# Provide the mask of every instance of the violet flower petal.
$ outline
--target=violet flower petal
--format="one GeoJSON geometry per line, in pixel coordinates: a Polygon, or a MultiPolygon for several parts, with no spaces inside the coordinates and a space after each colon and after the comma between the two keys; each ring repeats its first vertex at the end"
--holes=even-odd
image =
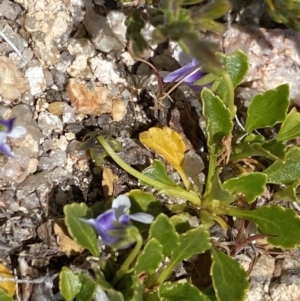
{"type": "Polygon", "coordinates": [[[27,133],[27,130],[22,126],[17,126],[15,127],[6,135],[12,138],[18,138],[27,133]]]}
{"type": "Polygon", "coordinates": [[[97,217],[96,219],[85,219],[81,218],[82,221],[94,227],[94,228],[102,239],[105,245],[111,245],[117,242],[119,240],[118,239],[108,234],[107,230],[112,230],[116,228],[114,224],[116,221],[115,217],[115,213],[113,209],[110,209],[105,212],[97,217]]]}
{"type": "Polygon", "coordinates": [[[130,199],[125,195],[120,195],[115,199],[113,200],[112,205],[112,209],[114,209],[116,217],[116,220],[120,220],[119,219],[123,214],[127,213],[127,212],[131,206],[130,199]]]}
{"type": "Polygon", "coordinates": [[[4,120],[0,120],[0,124],[1,124],[7,128],[5,132],[8,133],[9,133],[13,130],[15,119],[16,118],[10,118],[12,119],[4,120]]]}
{"type": "Polygon", "coordinates": [[[15,158],[15,156],[11,150],[10,146],[8,144],[4,143],[0,143],[0,152],[4,154],[5,156],[15,158]]]}
{"type": "Polygon", "coordinates": [[[120,216],[118,220],[119,223],[123,225],[130,225],[130,216],[126,214],[125,214],[121,216],[120,216]]]}
{"type": "Polygon", "coordinates": [[[0,144],[7,142],[6,141],[7,133],[5,132],[0,132],[0,144]]]}
{"type": "Polygon", "coordinates": [[[151,215],[146,213],[140,212],[138,213],[130,214],[129,216],[131,220],[137,221],[141,223],[147,224],[151,224],[154,219],[155,218],[151,215]]]}
{"type": "Polygon", "coordinates": [[[164,82],[171,82],[178,81],[182,79],[189,74],[190,71],[193,67],[192,62],[170,73],[164,78],[164,82]]]}
{"type": "Polygon", "coordinates": [[[192,62],[193,57],[190,55],[184,52],[180,46],[178,44],[173,51],[173,56],[177,61],[180,65],[180,66],[184,66],[192,62]]]}
{"type": "Polygon", "coordinates": [[[184,81],[185,83],[189,83],[191,84],[198,80],[204,75],[206,74],[206,73],[199,71],[199,70],[189,76],[188,75],[193,72],[197,65],[199,65],[199,62],[195,59],[193,59],[190,63],[170,73],[164,78],[164,82],[171,82],[175,81],[176,82],[181,80],[185,77],[184,81]]]}

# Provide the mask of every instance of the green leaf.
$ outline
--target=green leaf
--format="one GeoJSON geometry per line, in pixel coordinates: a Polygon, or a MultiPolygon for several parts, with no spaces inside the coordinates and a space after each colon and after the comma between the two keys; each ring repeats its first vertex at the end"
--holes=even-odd
{"type": "Polygon", "coordinates": [[[6,293],[4,289],[0,288],[0,300],[3,301],[14,301],[13,297],[11,296],[7,293],[6,293]]]}
{"type": "Polygon", "coordinates": [[[250,203],[254,202],[256,198],[262,194],[263,194],[267,180],[267,176],[264,174],[256,172],[252,172],[254,173],[239,176],[239,177],[234,178],[230,179],[223,183],[223,187],[228,190],[231,194],[243,193],[246,197],[246,198],[249,204],[250,203]]]}
{"type": "Polygon", "coordinates": [[[300,12],[300,4],[298,0],[265,0],[265,3],[269,14],[274,21],[278,23],[282,23],[286,25],[286,26],[295,30],[299,32],[300,30],[300,18],[299,20],[300,12]]]}
{"type": "Polygon", "coordinates": [[[246,131],[249,132],[259,128],[271,127],[285,119],[288,108],[290,103],[289,100],[289,87],[287,83],[276,88],[257,95],[251,100],[248,110],[248,114],[245,127],[246,131]]]}
{"type": "Polygon", "coordinates": [[[136,273],[146,272],[150,275],[154,273],[157,268],[158,268],[164,257],[163,254],[163,248],[159,241],[155,238],[151,238],[147,243],[144,248],[140,255],[138,256],[135,268],[134,268],[136,273]]]}
{"type": "Polygon", "coordinates": [[[293,182],[298,180],[300,177],[300,149],[297,147],[292,147],[287,150],[285,162],[277,161],[274,162],[270,167],[265,170],[264,169],[264,173],[268,176],[267,181],[268,183],[283,184],[289,184],[293,182]]]}
{"type": "Polygon", "coordinates": [[[217,200],[224,204],[229,204],[235,201],[235,197],[231,195],[228,191],[224,189],[221,183],[220,184],[219,172],[216,172],[213,177],[212,181],[212,185],[210,193],[205,199],[205,203],[209,203],[214,201],[217,200]]]}
{"type": "Polygon", "coordinates": [[[125,275],[125,276],[122,280],[122,288],[123,286],[122,292],[125,300],[132,301],[143,301],[143,295],[145,286],[143,282],[145,281],[139,281],[141,280],[136,273],[129,273],[125,275]]]}
{"type": "Polygon", "coordinates": [[[181,212],[177,214],[172,216],[171,215],[170,221],[173,225],[175,227],[176,231],[178,234],[182,234],[186,232],[191,229],[190,222],[189,224],[190,216],[187,212],[181,212]]]}
{"type": "Polygon", "coordinates": [[[297,194],[297,189],[299,185],[299,182],[297,182],[290,185],[289,185],[284,189],[273,194],[272,199],[276,201],[278,200],[290,202],[300,202],[299,198],[297,194]]]}
{"type": "Polygon", "coordinates": [[[281,161],[285,159],[286,154],[285,150],[286,148],[285,144],[274,139],[267,141],[257,139],[263,136],[258,135],[254,135],[250,134],[248,139],[246,139],[239,144],[234,146],[234,154],[230,155],[230,160],[233,161],[255,156],[260,156],[268,158],[272,160],[277,160],[277,159],[281,160],[281,161]],[[251,137],[254,140],[250,140],[251,137]]]}
{"type": "Polygon", "coordinates": [[[212,259],[211,274],[213,282],[213,285],[218,301],[242,301],[246,298],[246,293],[249,287],[248,278],[246,271],[242,267],[238,262],[233,259],[216,248],[212,246],[211,251],[212,259]]]}
{"type": "Polygon", "coordinates": [[[115,290],[109,282],[107,282],[101,270],[96,270],[95,272],[96,280],[97,284],[107,293],[110,301],[124,301],[124,298],[122,293],[118,291],[115,290]]]}
{"type": "Polygon", "coordinates": [[[146,192],[136,189],[137,190],[132,190],[127,194],[130,199],[131,203],[131,213],[144,212],[148,213],[154,216],[155,217],[162,212],[162,204],[154,197],[152,193],[146,192]]]}
{"type": "Polygon", "coordinates": [[[203,103],[203,114],[205,118],[207,123],[206,128],[207,126],[207,138],[208,146],[212,148],[217,145],[218,147],[213,154],[217,154],[222,148],[222,141],[224,137],[228,136],[231,132],[233,128],[233,123],[232,123],[230,110],[226,108],[226,107],[222,100],[208,89],[207,88],[203,88],[201,96],[203,103]]]}
{"type": "Polygon", "coordinates": [[[133,287],[133,294],[131,299],[129,300],[132,301],[144,301],[144,290],[145,286],[144,284],[139,282],[136,276],[135,278],[136,282],[135,280],[133,287]]]}
{"type": "Polygon", "coordinates": [[[182,260],[187,259],[196,254],[201,254],[211,247],[209,232],[205,227],[201,225],[194,229],[192,229],[183,234],[179,235],[179,246],[175,248],[173,254],[171,258],[171,262],[173,262],[177,264],[181,262],[182,260]]]}
{"type": "Polygon", "coordinates": [[[283,122],[279,131],[279,132],[276,137],[276,140],[281,141],[286,141],[298,138],[300,135],[300,114],[298,113],[296,108],[293,108],[289,113],[283,122]]]}
{"type": "Polygon", "coordinates": [[[163,250],[162,252],[165,257],[170,255],[174,248],[178,246],[179,242],[179,236],[176,231],[174,226],[171,221],[165,214],[161,213],[152,223],[150,227],[150,232],[149,230],[150,237],[157,239],[157,240],[162,246],[163,250]]]}
{"type": "MultiPolygon", "coordinates": [[[[233,54],[229,55],[226,55],[222,53],[217,53],[217,55],[222,62],[223,62],[225,69],[229,76],[235,89],[242,81],[248,70],[248,59],[247,55],[240,50],[236,50],[233,54]]],[[[226,101],[228,94],[228,88],[227,83],[224,78],[223,78],[218,88],[218,93],[221,99],[227,103],[229,102],[226,101]]]]}
{"type": "Polygon", "coordinates": [[[80,220],[79,218],[87,217],[89,210],[85,203],[72,203],[74,204],[64,206],[65,222],[66,225],[70,234],[78,244],[90,251],[91,254],[96,257],[100,255],[98,245],[97,236],[95,230],[90,226],[80,220]]]}
{"type": "Polygon", "coordinates": [[[72,271],[68,268],[67,267],[63,267],[59,275],[59,289],[61,294],[64,298],[67,301],[72,301],[79,292],[80,292],[82,285],[80,281],[79,276],[72,271]]]}
{"type": "Polygon", "coordinates": [[[179,301],[177,300],[184,301],[209,301],[209,300],[205,295],[200,292],[198,288],[191,284],[186,282],[182,283],[180,282],[174,283],[170,282],[166,282],[162,284],[161,284],[159,288],[159,292],[160,300],[163,301],[179,301]]]}
{"type": "Polygon", "coordinates": [[[138,10],[133,11],[133,13],[128,16],[125,22],[127,28],[126,32],[127,38],[131,41],[133,53],[137,56],[141,56],[144,50],[147,49],[148,45],[145,39],[141,33],[141,31],[145,24],[145,22],[142,18],[142,14],[141,14],[140,10],[136,9],[138,10]]]}
{"type": "Polygon", "coordinates": [[[155,159],[149,167],[145,169],[142,173],[149,177],[162,183],[171,186],[177,186],[177,185],[174,181],[170,179],[166,171],[166,168],[164,164],[160,161],[155,159]]]}
{"type": "Polygon", "coordinates": [[[76,301],[89,301],[93,300],[97,288],[97,284],[85,273],[83,272],[79,274],[79,280],[82,286],[80,292],[78,293],[76,297],[76,301]]]}
{"type": "Polygon", "coordinates": [[[210,19],[212,20],[221,18],[223,16],[230,10],[232,6],[228,0],[217,0],[215,1],[207,3],[205,6],[199,6],[199,11],[201,14],[201,18],[210,19]]]}
{"type": "Polygon", "coordinates": [[[157,290],[156,292],[151,292],[148,294],[144,296],[144,301],[161,301],[158,295],[158,294],[157,290]]]}
{"type": "Polygon", "coordinates": [[[277,206],[273,205],[271,206],[262,207],[251,211],[240,210],[233,208],[226,210],[229,214],[240,218],[244,218],[253,222],[258,226],[258,230],[261,234],[270,235],[272,236],[267,236],[267,241],[271,244],[278,247],[287,248],[293,248],[300,245],[300,235],[298,235],[300,232],[300,219],[297,215],[296,211],[290,209],[284,208],[277,206]]]}

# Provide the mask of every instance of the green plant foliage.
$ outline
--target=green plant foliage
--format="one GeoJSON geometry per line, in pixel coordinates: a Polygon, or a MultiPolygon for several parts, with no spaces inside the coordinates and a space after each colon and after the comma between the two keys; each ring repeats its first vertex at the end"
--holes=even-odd
{"type": "Polygon", "coordinates": [[[0,288],[0,300],[3,301],[14,301],[13,297],[6,293],[4,289],[0,288]]]}
{"type": "Polygon", "coordinates": [[[206,119],[207,123],[207,142],[209,147],[213,149],[216,148],[214,154],[217,154],[221,150],[222,146],[222,140],[231,133],[233,126],[231,119],[231,115],[230,111],[226,107],[221,99],[210,91],[209,89],[205,88],[202,91],[201,96],[203,103],[203,113],[206,119]]]}
{"type": "Polygon", "coordinates": [[[155,159],[150,166],[143,171],[143,174],[153,179],[170,186],[177,186],[177,185],[174,181],[170,179],[166,171],[166,168],[164,164],[160,161],[155,159]]]}
{"type": "Polygon", "coordinates": [[[157,200],[153,195],[153,194],[139,190],[135,189],[137,190],[131,190],[128,194],[129,199],[130,197],[131,203],[131,213],[142,212],[140,211],[145,212],[150,214],[154,216],[157,216],[162,210],[162,206],[161,202],[157,201],[157,200]]]}
{"type": "Polygon", "coordinates": [[[247,291],[249,287],[248,278],[246,271],[241,267],[239,263],[225,254],[221,251],[214,247],[211,247],[211,254],[213,263],[211,269],[211,274],[213,282],[213,285],[218,301],[226,301],[230,300],[235,301],[241,301],[245,299],[247,291]]]}
{"type": "Polygon", "coordinates": [[[162,246],[157,239],[153,238],[151,238],[145,246],[145,247],[140,255],[138,256],[135,268],[135,272],[138,273],[145,272],[151,274],[153,274],[155,271],[159,266],[163,259],[163,248],[162,246]]]}
{"type": "Polygon", "coordinates": [[[229,204],[235,201],[235,199],[234,195],[230,194],[222,185],[220,181],[219,174],[220,173],[216,172],[213,177],[212,184],[212,186],[210,194],[206,197],[205,202],[205,206],[207,203],[211,203],[217,200],[219,202],[223,204],[221,205],[228,204],[229,204]]]}
{"type": "Polygon", "coordinates": [[[298,113],[296,108],[293,108],[286,117],[282,124],[280,129],[276,137],[276,140],[285,142],[286,141],[294,139],[300,136],[300,114],[298,113]]]}
{"type": "Polygon", "coordinates": [[[127,38],[132,41],[132,49],[134,53],[138,56],[142,55],[143,51],[147,49],[148,45],[145,39],[141,33],[142,28],[145,26],[145,21],[142,19],[140,10],[137,10],[130,14],[126,20],[127,32],[126,30],[127,38]]]}
{"type": "Polygon", "coordinates": [[[300,4],[299,0],[265,0],[265,2],[267,6],[268,12],[271,17],[275,22],[284,24],[288,27],[293,29],[299,32],[300,30],[300,4]]]}
{"type": "Polygon", "coordinates": [[[250,105],[248,109],[248,115],[245,127],[248,133],[256,129],[274,126],[276,124],[283,121],[285,119],[289,105],[289,87],[286,83],[276,88],[257,95],[251,100],[250,105]]]}
{"type": "Polygon", "coordinates": [[[133,290],[133,294],[130,300],[131,301],[144,301],[144,284],[139,282],[140,281],[136,278],[138,277],[134,277],[133,279],[134,281],[132,286],[133,290]]]}
{"type": "Polygon", "coordinates": [[[76,295],[76,301],[89,301],[93,300],[97,287],[97,286],[96,282],[91,279],[86,273],[82,272],[79,275],[79,280],[81,284],[81,288],[80,292],[76,295]]]}
{"type": "Polygon", "coordinates": [[[264,172],[267,176],[267,183],[284,184],[290,184],[300,179],[300,148],[296,147],[292,147],[287,150],[285,162],[280,161],[276,161],[268,168],[264,172]]]}
{"type": "MultiPolygon", "coordinates": [[[[238,86],[242,81],[244,77],[248,71],[248,59],[246,54],[240,50],[236,50],[233,54],[226,56],[226,55],[222,53],[218,53],[218,56],[220,60],[224,65],[225,69],[229,76],[232,82],[234,88],[238,86]]],[[[228,84],[224,78],[221,83],[220,83],[217,91],[221,99],[227,104],[228,104],[227,98],[228,96],[228,84]]]]}
{"type": "MultiPolygon", "coordinates": [[[[148,21],[155,26],[154,39],[161,41],[168,39],[176,41],[203,64],[203,70],[211,72],[201,78],[196,84],[211,86],[202,88],[203,115],[206,121],[206,134],[208,150],[208,165],[205,171],[205,192],[200,192],[192,183],[194,179],[185,174],[183,163],[188,148],[182,136],[170,127],[152,127],[139,135],[140,142],[167,161],[166,165],[174,168],[180,176],[181,183],[177,183],[169,177],[164,163],[156,159],[141,173],[122,160],[116,153],[120,149],[111,137],[91,135],[81,147],[89,148],[96,165],[102,165],[104,157],[108,156],[126,172],[139,180],[142,190],[132,190],[127,193],[131,203],[131,208],[126,197],[118,205],[116,215],[121,215],[118,221],[120,228],[107,232],[121,239],[120,245],[114,245],[111,251],[107,245],[104,250],[109,256],[92,267],[95,281],[86,272],[74,273],[66,267],[60,272],[60,290],[66,300],[88,301],[103,290],[110,300],[123,301],[170,301],[174,300],[225,301],[244,301],[249,286],[247,273],[235,260],[215,247],[210,235],[210,229],[217,221],[225,230],[231,226],[226,223],[226,215],[247,220],[256,224],[258,231],[272,245],[283,248],[292,248],[300,246],[300,219],[296,211],[275,205],[261,206],[252,210],[255,200],[266,192],[268,183],[273,184],[275,192],[272,196],[272,201],[300,202],[297,193],[300,182],[300,148],[290,141],[300,136],[300,115],[294,107],[287,115],[289,104],[289,85],[283,85],[255,96],[252,100],[246,116],[246,131],[234,126],[233,120],[236,113],[234,89],[241,83],[248,69],[248,61],[245,54],[237,49],[232,55],[218,54],[198,37],[198,29],[218,31],[222,26],[215,21],[231,7],[226,0],[207,1],[201,6],[201,0],[166,0],[150,5],[133,7],[127,21],[128,29],[127,33],[131,41],[131,48],[140,55],[148,45],[139,32],[148,21]],[[186,279],[178,280],[175,268],[187,260],[192,264],[191,276],[195,271],[209,287],[200,290],[186,279]],[[205,263],[206,270],[200,270],[204,256],[211,253],[212,265],[205,263]],[[193,227],[193,218],[200,222],[200,226],[193,227]],[[132,219],[132,224],[121,220],[132,219]],[[281,128],[273,126],[282,122],[281,128]],[[252,205],[247,206],[243,199],[252,205]],[[95,140],[100,144],[95,146],[95,140]]],[[[79,219],[92,217],[91,210],[84,204],[71,204],[64,207],[65,223],[71,236],[94,256],[100,256],[96,232],[79,219]]],[[[109,209],[104,206],[93,205],[95,212],[100,214],[109,209]]],[[[265,0],[270,4],[280,0],[265,0]]],[[[198,285],[199,279],[190,278],[198,285]]]]}
{"type": "Polygon", "coordinates": [[[249,204],[250,203],[254,202],[256,198],[262,194],[263,194],[267,180],[267,176],[261,173],[256,172],[250,174],[242,175],[238,177],[227,180],[223,185],[224,188],[234,195],[238,193],[243,193],[246,197],[246,198],[249,204]]]}
{"type": "Polygon", "coordinates": [[[90,211],[85,203],[76,204],[78,203],[72,203],[74,204],[64,206],[65,221],[68,231],[75,241],[83,247],[90,251],[93,256],[100,256],[97,237],[96,232],[95,232],[92,227],[81,221],[79,218],[88,217],[86,218],[92,217],[90,211]]]}
{"type": "Polygon", "coordinates": [[[259,156],[268,158],[272,160],[277,160],[277,159],[281,161],[285,160],[286,154],[286,145],[282,142],[278,141],[274,139],[267,141],[260,135],[250,134],[243,139],[239,144],[235,145],[234,152],[230,158],[233,161],[239,160],[241,159],[255,156],[259,156]]]}
{"type": "Polygon", "coordinates": [[[297,189],[299,185],[299,182],[296,182],[296,183],[289,185],[286,186],[286,188],[280,191],[273,194],[273,200],[278,200],[290,202],[300,202],[299,197],[297,194],[297,189]]]}
{"type": "Polygon", "coordinates": [[[179,236],[176,231],[174,226],[169,218],[165,215],[161,213],[155,220],[151,225],[149,233],[150,237],[154,238],[161,244],[163,249],[162,252],[165,257],[170,255],[174,249],[175,248],[179,245],[179,236]]]}
{"type": "Polygon", "coordinates": [[[240,218],[244,218],[253,222],[258,226],[258,230],[261,234],[265,234],[268,242],[273,245],[278,247],[287,248],[293,248],[300,245],[300,236],[294,233],[300,233],[300,219],[297,214],[294,210],[272,205],[263,207],[250,211],[235,209],[229,209],[228,212],[229,214],[240,218]]]}
{"type": "Polygon", "coordinates": [[[198,227],[190,230],[179,236],[179,243],[178,247],[174,248],[174,251],[170,263],[176,265],[182,261],[183,259],[187,259],[196,254],[201,254],[211,247],[209,236],[209,231],[203,226],[198,227]]]}
{"type": "Polygon", "coordinates": [[[159,288],[159,292],[160,300],[163,301],[179,301],[177,300],[184,301],[210,301],[207,297],[198,290],[198,288],[191,284],[186,282],[183,283],[179,282],[171,283],[173,282],[167,282],[162,284],[159,288]]]}
{"type": "Polygon", "coordinates": [[[80,281],[79,276],[72,271],[68,268],[67,267],[63,267],[60,273],[59,278],[59,286],[60,292],[66,301],[72,301],[75,297],[80,291],[82,286],[82,284],[80,281]]]}
{"type": "Polygon", "coordinates": [[[122,293],[114,289],[112,285],[107,281],[106,280],[101,270],[97,269],[99,270],[93,271],[95,272],[96,280],[97,284],[106,292],[109,298],[109,300],[118,301],[124,301],[124,297],[122,293]]]}
{"type": "Polygon", "coordinates": [[[182,212],[175,215],[174,215],[170,218],[170,222],[172,223],[175,228],[177,233],[180,234],[182,234],[186,232],[191,229],[190,223],[189,222],[190,216],[189,214],[185,212],[182,212]]]}

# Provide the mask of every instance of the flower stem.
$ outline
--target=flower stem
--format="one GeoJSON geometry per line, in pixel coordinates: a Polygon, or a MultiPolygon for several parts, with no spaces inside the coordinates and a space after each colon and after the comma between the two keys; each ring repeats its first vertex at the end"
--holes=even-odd
{"type": "Polygon", "coordinates": [[[135,246],[129,255],[126,259],[121,267],[117,272],[115,276],[112,280],[112,284],[113,286],[117,284],[122,277],[127,273],[132,262],[134,261],[142,247],[143,241],[144,240],[136,228],[133,233],[132,231],[132,236],[134,236],[136,240],[136,242],[135,246]]]}
{"type": "Polygon", "coordinates": [[[205,191],[204,195],[204,199],[209,195],[211,191],[212,183],[213,178],[216,171],[217,157],[214,150],[212,150],[211,152],[210,150],[209,162],[208,173],[207,178],[205,191]]]}
{"type": "Polygon", "coordinates": [[[97,136],[97,140],[98,142],[115,162],[123,169],[134,177],[150,186],[151,186],[158,190],[161,190],[165,193],[176,197],[180,197],[185,199],[197,206],[199,206],[201,202],[200,198],[196,194],[186,191],[182,189],[177,189],[173,186],[169,186],[165,184],[155,180],[139,172],[133,168],[121,159],[114,151],[103,136],[97,136]]]}

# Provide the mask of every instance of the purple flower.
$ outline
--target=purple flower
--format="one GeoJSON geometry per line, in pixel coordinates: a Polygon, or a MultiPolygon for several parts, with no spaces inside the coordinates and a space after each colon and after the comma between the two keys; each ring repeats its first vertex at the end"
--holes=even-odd
{"type": "Polygon", "coordinates": [[[12,119],[4,120],[0,120],[0,152],[9,157],[15,157],[11,150],[10,146],[6,143],[6,139],[7,137],[14,138],[18,138],[23,135],[27,133],[27,130],[22,126],[15,126],[15,118],[10,118],[12,119]]]}
{"type": "Polygon", "coordinates": [[[100,215],[95,219],[80,219],[84,222],[94,227],[94,228],[98,233],[102,240],[105,245],[111,246],[115,245],[127,237],[121,237],[124,235],[126,228],[130,226],[130,220],[132,220],[147,224],[149,224],[153,221],[154,217],[150,214],[139,212],[141,213],[128,214],[128,211],[131,206],[129,198],[125,195],[121,195],[112,201],[112,208],[100,215]]]}
{"type": "Polygon", "coordinates": [[[194,83],[205,75],[207,74],[198,70],[196,72],[197,66],[198,68],[200,64],[198,60],[194,58],[192,58],[186,54],[178,47],[175,48],[174,55],[175,59],[179,62],[182,67],[170,73],[166,76],[165,76],[163,81],[167,83],[172,82],[176,82],[181,81],[183,78],[185,83],[193,90],[197,92],[201,91],[203,87],[202,86],[194,85],[194,83]]]}

